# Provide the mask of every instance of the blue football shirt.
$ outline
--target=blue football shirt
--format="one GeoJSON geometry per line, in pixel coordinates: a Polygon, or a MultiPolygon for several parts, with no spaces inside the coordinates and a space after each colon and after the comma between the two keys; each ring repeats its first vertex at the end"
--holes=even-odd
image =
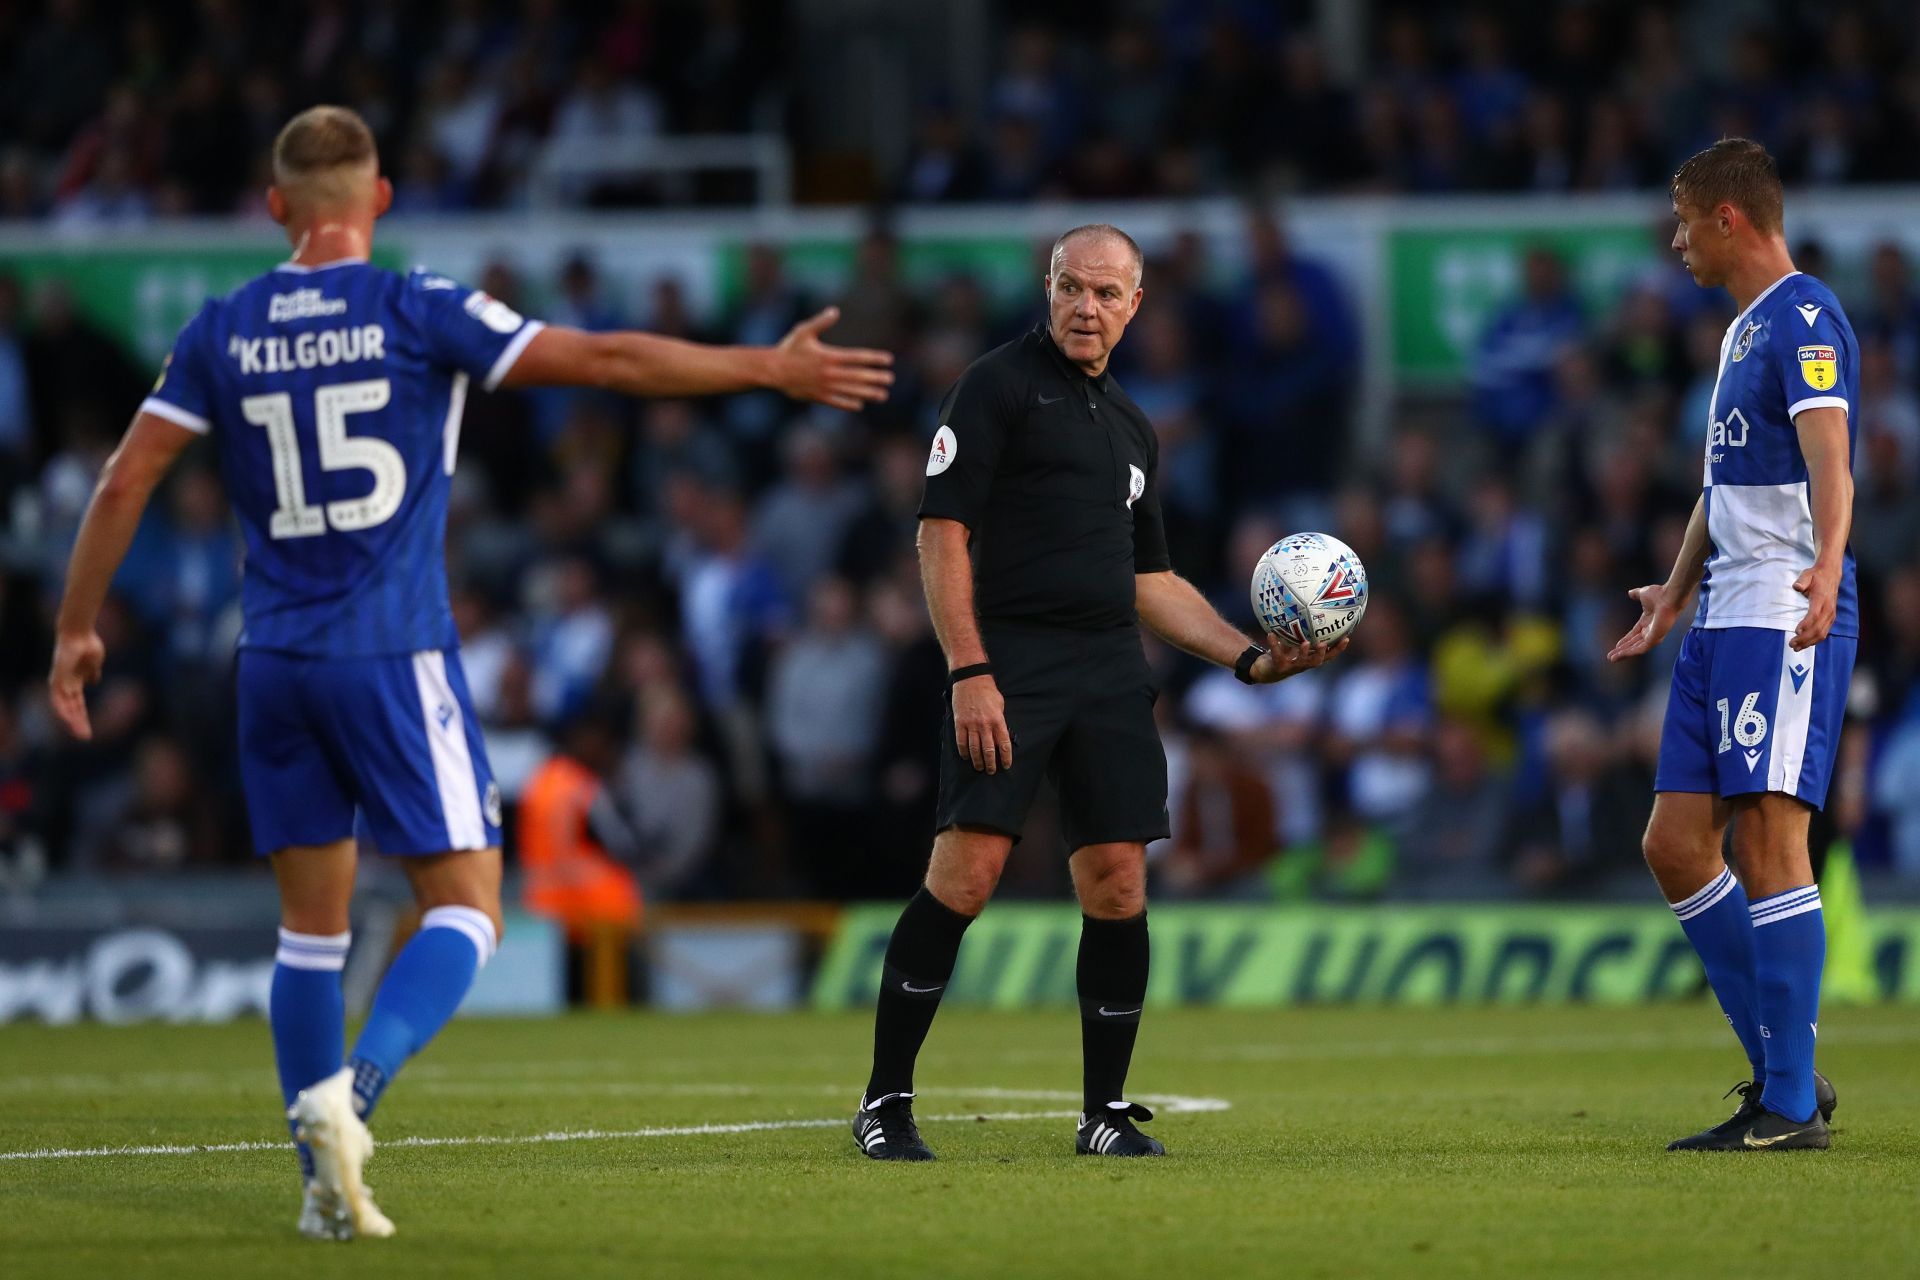
{"type": "Polygon", "coordinates": [[[422,270],[403,276],[356,259],[310,268],[286,263],[222,298],[211,299],[183,329],[143,410],[212,437],[245,540],[242,646],[323,657],[365,657],[450,648],[458,643],[448,598],[444,547],[447,501],[465,399],[472,380],[492,391],[541,327],[486,294],[422,270]]]}
{"type": "MultiPolygon", "coordinates": [[[[1857,441],[1859,346],[1835,295],[1816,278],[1795,271],[1776,282],[1733,321],[1723,339],[1719,371],[1711,401],[1703,480],[1710,546],[1695,625],[1707,628],[1749,627],[1793,631],[1806,612],[1806,600],[1792,584],[1814,561],[1816,552],[1808,473],[1793,418],[1810,408],[1837,407],[1848,413],[1849,461],[1857,441]]],[[[1846,551],[1832,635],[1858,637],[1859,615],[1854,558],[1846,551]]]]}

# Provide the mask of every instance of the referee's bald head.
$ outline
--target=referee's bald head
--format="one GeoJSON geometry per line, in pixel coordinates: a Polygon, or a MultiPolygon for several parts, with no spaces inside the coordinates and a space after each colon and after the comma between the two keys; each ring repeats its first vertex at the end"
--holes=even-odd
{"type": "Polygon", "coordinates": [[[1109,243],[1123,250],[1131,263],[1135,288],[1141,284],[1144,272],[1144,256],[1138,244],[1128,233],[1114,225],[1105,223],[1093,223],[1077,226],[1061,234],[1053,244],[1049,258],[1049,273],[1057,274],[1064,255],[1070,246],[1081,244],[1109,243]]]}

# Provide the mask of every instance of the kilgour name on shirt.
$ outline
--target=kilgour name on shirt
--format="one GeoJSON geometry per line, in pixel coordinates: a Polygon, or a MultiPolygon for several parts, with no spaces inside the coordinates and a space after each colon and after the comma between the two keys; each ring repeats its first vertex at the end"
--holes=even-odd
{"type": "Polygon", "coordinates": [[[385,358],[385,331],[381,324],[357,326],[304,333],[290,337],[230,338],[226,353],[239,364],[241,374],[280,373],[385,358]]]}

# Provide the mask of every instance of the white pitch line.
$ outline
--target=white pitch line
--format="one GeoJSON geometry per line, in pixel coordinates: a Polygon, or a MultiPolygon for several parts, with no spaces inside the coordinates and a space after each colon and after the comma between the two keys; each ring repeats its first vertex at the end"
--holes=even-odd
{"type": "MultiPolygon", "coordinates": [[[[849,1123],[844,1117],[644,1127],[624,1130],[563,1130],[527,1135],[413,1136],[384,1141],[378,1145],[386,1149],[528,1145],[586,1141],[610,1141],[689,1136],[731,1135],[792,1130],[825,1129],[849,1123]]],[[[21,1161],[118,1157],[217,1154],[288,1150],[292,1143],[275,1141],[244,1141],[227,1143],[77,1148],[48,1148],[0,1152],[0,1161],[21,1161]]],[[[919,1117],[921,1123],[1079,1119],[1077,1109],[990,1113],[970,1112],[919,1117]]],[[[1167,1115],[1229,1110],[1231,1103],[1224,1099],[1173,1095],[1140,1095],[1140,1100],[1160,1107],[1167,1115]]],[[[943,1090],[965,1096],[1047,1099],[1078,1097],[1061,1091],[980,1088],[943,1090]]]]}

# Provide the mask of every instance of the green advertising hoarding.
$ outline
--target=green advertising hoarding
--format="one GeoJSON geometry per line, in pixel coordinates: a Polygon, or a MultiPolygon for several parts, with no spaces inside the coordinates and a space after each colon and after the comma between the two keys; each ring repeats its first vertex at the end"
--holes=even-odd
{"type": "Polygon", "coordinates": [[[1536,245],[1554,251],[1567,266],[1569,282],[1594,315],[1603,315],[1615,304],[1623,287],[1659,261],[1653,226],[1642,221],[1533,227],[1478,224],[1448,228],[1395,228],[1386,233],[1386,287],[1394,371],[1399,378],[1412,382],[1455,383],[1467,376],[1474,347],[1496,309],[1520,296],[1525,254],[1536,245]]]}
{"type": "MultiPolygon", "coordinates": [[[[140,365],[156,372],[178,333],[208,297],[226,293],[288,258],[286,243],[271,236],[237,236],[235,246],[186,248],[46,245],[29,251],[0,252],[0,270],[16,275],[30,294],[46,281],[61,281],[71,292],[78,310],[123,346],[140,365]]],[[[384,243],[374,256],[384,265],[395,266],[406,259],[384,243]]]]}
{"type": "MultiPolygon", "coordinates": [[[[917,237],[900,242],[899,268],[902,281],[917,290],[929,290],[956,274],[970,276],[997,305],[1014,304],[1025,294],[1039,307],[1042,267],[1033,243],[1018,237],[987,235],[978,237],[917,237]]],[[[821,297],[838,295],[854,275],[857,245],[853,240],[808,238],[788,241],[782,247],[782,261],[788,278],[821,297]]],[[[735,304],[745,293],[748,245],[730,242],[716,247],[717,294],[724,304],[735,304]]]]}
{"type": "MultiPolygon", "coordinates": [[[[1566,1002],[1620,1004],[1697,995],[1704,990],[1703,970],[1670,912],[1637,907],[1415,906],[1366,908],[1175,905],[1154,907],[1151,1003],[1252,1007],[1339,1002],[1416,1004],[1566,1002]]],[[[1080,916],[1071,905],[999,905],[971,925],[945,1000],[998,1008],[1073,1003],[1080,916]]],[[[867,906],[850,909],[816,976],[811,1000],[821,1010],[870,1005],[898,907],[867,906]]],[[[1873,912],[1868,919],[1869,949],[1881,994],[1894,1000],[1920,1001],[1920,910],[1873,912]]]]}

